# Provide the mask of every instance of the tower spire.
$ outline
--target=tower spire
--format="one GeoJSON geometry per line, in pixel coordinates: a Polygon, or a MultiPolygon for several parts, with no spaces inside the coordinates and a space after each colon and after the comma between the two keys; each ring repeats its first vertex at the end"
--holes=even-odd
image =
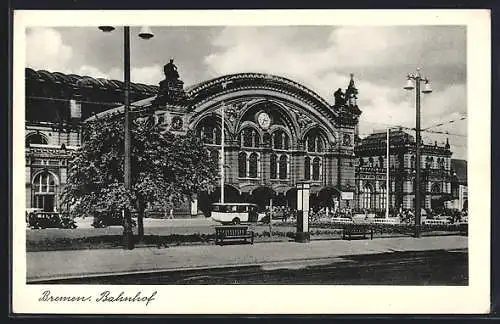
{"type": "Polygon", "coordinates": [[[354,74],[350,72],[350,80],[348,86],[346,90],[346,94],[345,95],[347,104],[350,106],[357,106],[357,97],[358,91],[355,85],[354,78],[354,74]]]}

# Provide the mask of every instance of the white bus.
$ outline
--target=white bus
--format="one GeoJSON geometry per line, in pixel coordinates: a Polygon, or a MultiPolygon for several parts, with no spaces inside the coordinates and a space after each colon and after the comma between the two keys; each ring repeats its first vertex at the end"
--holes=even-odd
{"type": "Polygon", "coordinates": [[[265,213],[257,213],[258,207],[256,204],[246,203],[214,203],[212,205],[211,218],[216,221],[223,224],[238,224],[244,222],[257,222],[261,220],[265,217],[265,213]]]}

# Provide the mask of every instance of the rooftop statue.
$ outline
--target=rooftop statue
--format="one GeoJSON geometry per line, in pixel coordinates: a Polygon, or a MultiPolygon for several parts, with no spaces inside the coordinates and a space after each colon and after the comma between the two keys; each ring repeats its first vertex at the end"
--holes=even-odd
{"type": "Polygon", "coordinates": [[[335,104],[334,102],[335,107],[342,107],[345,103],[344,93],[343,93],[341,88],[338,88],[338,90],[334,92],[335,104]]]}
{"type": "Polygon", "coordinates": [[[175,60],[171,59],[170,58],[170,62],[165,65],[164,64],[164,69],[165,79],[169,81],[171,80],[175,80],[179,79],[179,74],[177,70],[177,66],[172,62],[175,60]]]}
{"type": "Polygon", "coordinates": [[[185,93],[183,89],[183,81],[179,79],[179,75],[177,67],[174,63],[174,59],[170,59],[169,63],[165,64],[163,69],[165,77],[165,79],[159,82],[159,89],[156,101],[157,105],[173,104],[178,103],[185,99],[185,93]]]}

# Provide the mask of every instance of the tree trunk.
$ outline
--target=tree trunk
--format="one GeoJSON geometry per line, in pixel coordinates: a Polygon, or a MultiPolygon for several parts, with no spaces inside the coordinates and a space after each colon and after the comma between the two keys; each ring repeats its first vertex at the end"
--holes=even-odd
{"type": "Polygon", "coordinates": [[[138,231],[138,238],[141,242],[144,236],[144,219],[145,205],[142,200],[141,198],[138,203],[138,217],[137,221],[138,231]]]}

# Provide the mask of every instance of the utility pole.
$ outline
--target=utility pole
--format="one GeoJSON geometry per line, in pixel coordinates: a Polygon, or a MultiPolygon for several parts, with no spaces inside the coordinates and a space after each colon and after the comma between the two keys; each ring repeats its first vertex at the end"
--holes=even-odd
{"type": "Polygon", "coordinates": [[[416,73],[412,73],[408,74],[407,84],[403,89],[410,90],[415,89],[416,99],[416,156],[415,193],[415,237],[420,237],[421,217],[421,156],[421,130],[420,121],[421,117],[420,114],[421,104],[420,100],[421,92],[421,82],[426,82],[422,93],[426,94],[432,92],[429,81],[428,79],[421,76],[420,69],[417,69],[416,73]],[[415,86],[412,84],[415,83],[415,86]]]}
{"type": "Polygon", "coordinates": [[[220,202],[224,204],[224,190],[225,182],[224,184],[225,178],[225,133],[224,129],[225,125],[225,105],[223,101],[222,103],[221,110],[221,117],[222,121],[221,128],[221,160],[220,158],[221,163],[220,167],[221,171],[221,193],[220,202]]]}
{"type": "Polygon", "coordinates": [[[389,197],[390,189],[389,184],[390,186],[389,177],[389,171],[390,161],[389,148],[390,132],[390,128],[387,128],[386,145],[386,208],[385,219],[389,218],[389,197]]]}

